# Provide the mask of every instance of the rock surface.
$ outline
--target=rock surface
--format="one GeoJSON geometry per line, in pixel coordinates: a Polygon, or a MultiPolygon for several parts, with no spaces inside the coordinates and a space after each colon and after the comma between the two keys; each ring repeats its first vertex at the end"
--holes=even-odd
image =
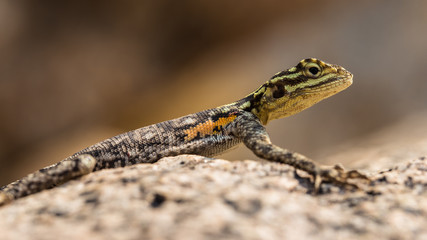
{"type": "Polygon", "coordinates": [[[328,148],[328,150],[333,152],[325,153],[325,158],[321,158],[326,165],[332,165],[336,163],[340,163],[346,166],[356,169],[361,169],[373,171],[380,169],[391,168],[397,164],[423,156],[427,156],[427,123],[427,112],[425,111],[403,117],[401,120],[377,130],[368,135],[358,139],[353,139],[338,146],[328,148]]]}
{"type": "Polygon", "coordinates": [[[356,191],[345,191],[330,184],[322,184],[322,194],[313,195],[309,176],[288,166],[269,162],[245,161],[232,162],[189,155],[165,158],[154,164],[142,164],[125,168],[99,171],[55,188],[19,200],[0,208],[0,239],[205,239],[427,239],[427,160],[423,157],[406,162],[386,171],[369,173],[375,181],[369,186],[358,183],[363,189],[356,191]]]}

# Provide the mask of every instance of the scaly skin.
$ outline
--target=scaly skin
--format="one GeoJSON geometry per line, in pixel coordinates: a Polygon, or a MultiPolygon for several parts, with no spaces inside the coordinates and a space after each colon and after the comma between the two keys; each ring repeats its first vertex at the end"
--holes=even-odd
{"type": "Polygon", "coordinates": [[[317,189],[323,180],[346,185],[348,178],[366,178],[356,171],[345,172],[341,167],[322,167],[304,156],[279,147],[272,144],[264,126],[271,120],[281,118],[295,114],[330,96],[343,90],[352,84],[352,74],[340,66],[328,64],[316,59],[304,59],[296,66],[285,71],[279,72],[253,92],[242,99],[230,104],[192,114],[179,118],[151,125],[110,138],[87,148],[57,163],[35,172],[0,189],[0,205],[30,194],[54,187],[67,181],[98,170],[109,168],[116,168],[141,163],[153,163],[164,157],[185,154],[196,154],[206,156],[215,156],[241,143],[250,149],[256,155],[264,159],[290,165],[297,169],[305,171],[314,176],[314,184],[317,189]]]}

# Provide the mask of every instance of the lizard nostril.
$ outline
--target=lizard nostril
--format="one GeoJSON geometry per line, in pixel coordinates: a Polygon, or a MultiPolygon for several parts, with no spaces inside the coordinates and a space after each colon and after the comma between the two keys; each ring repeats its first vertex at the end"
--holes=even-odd
{"type": "Polygon", "coordinates": [[[339,74],[345,75],[349,74],[349,72],[343,68],[339,68],[337,69],[339,74]]]}

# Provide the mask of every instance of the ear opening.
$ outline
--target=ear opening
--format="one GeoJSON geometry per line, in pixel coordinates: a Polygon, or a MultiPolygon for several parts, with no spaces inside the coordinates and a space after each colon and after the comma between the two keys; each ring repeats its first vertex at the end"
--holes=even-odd
{"type": "Polygon", "coordinates": [[[272,88],[272,90],[273,94],[272,94],[274,98],[279,98],[283,97],[286,93],[286,91],[284,85],[279,83],[276,83],[272,88]]]}

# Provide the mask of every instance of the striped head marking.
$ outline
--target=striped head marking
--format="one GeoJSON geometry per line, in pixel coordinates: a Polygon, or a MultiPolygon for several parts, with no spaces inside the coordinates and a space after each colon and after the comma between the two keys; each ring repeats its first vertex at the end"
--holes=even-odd
{"type": "Polygon", "coordinates": [[[266,124],[271,120],[281,118],[295,114],[313,105],[318,102],[331,96],[349,87],[352,83],[353,75],[342,67],[337,65],[329,64],[314,58],[309,58],[301,61],[294,67],[278,73],[254,92],[252,94],[254,101],[251,111],[258,116],[262,123],[266,124]]]}

